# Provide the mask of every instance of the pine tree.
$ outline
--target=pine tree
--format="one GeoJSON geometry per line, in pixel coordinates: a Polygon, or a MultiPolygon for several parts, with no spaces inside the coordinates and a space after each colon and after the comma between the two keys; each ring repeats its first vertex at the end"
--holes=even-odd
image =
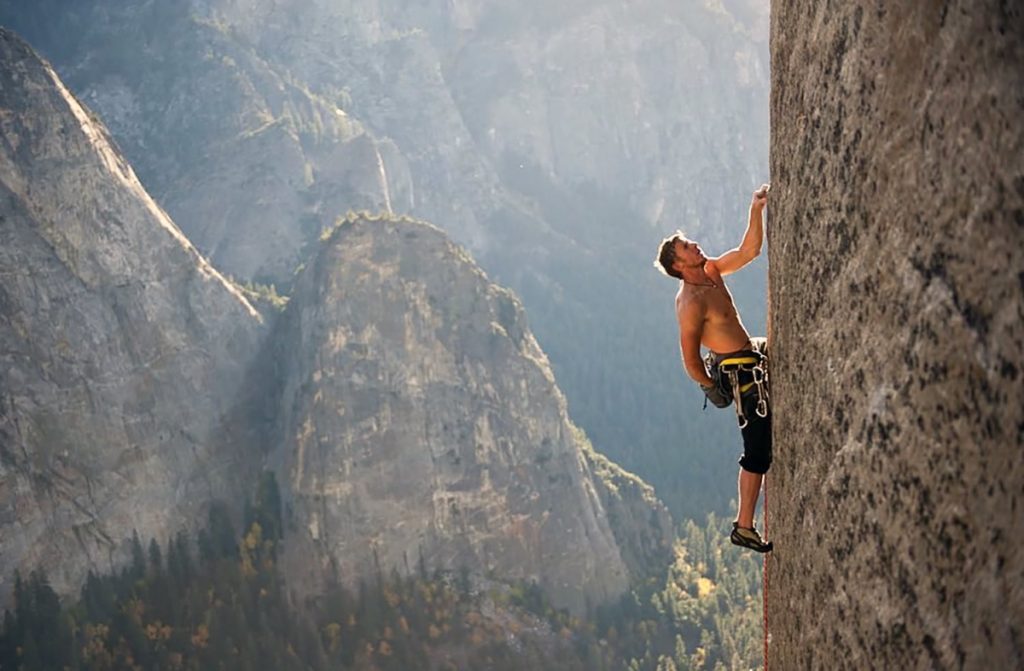
{"type": "Polygon", "coordinates": [[[4,614],[2,629],[0,629],[0,669],[13,669],[17,668],[17,643],[14,637],[15,621],[15,616],[10,611],[5,609],[4,614]]]}
{"type": "Polygon", "coordinates": [[[26,586],[19,572],[15,571],[15,577],[14,598],[16,630],[15,632],[16,640],[21,640],[26,623],[32,619],[32,606],[26,586]]]}
{"type": "Polygon", "coordinates": [[[34,616],[28,627],[37,642],[46,642],[39,652],[42,663],[53,668],[60,668],[70,646],[70,632],[62,621],[61,603],[57,595],[50,586],[44,571],[33,571],[30,575],[30,597],[33,603],[34,616]]]}
{"type": "Polygon", "coordinates": [[[215,502],[211,506],[208,515],[208,538],[210,545],[211,557],[216,558],[237,558],[238,540],[233,527],[227,507],[223,503],[215,502]]]}
{"type": "Polygon", "coordinates": [[[173,538],[167,542],[167,574],[172,589],[176,591],[181,589],[184,585],[181,575],[181,561],[178,546],[173,538]]]}
{"type": "Polygon", "coordinates": [[[140,540],[137,531],[133,531],[131,543],[131,564],[128,573],[132,581],[138,580],[142,579],[145,575],[146,560],[144,551],[140,540]]]}
{"type": "Polygon", "coordinates": [[[161,574],[163,571],[163,561],[161,549],[155,538],[150,541],[148,550],[149,566],[154,574],[161,574]]]}
{"type": "Polygon", "coordinates": [[[283,537],[282,506],[279,488],[273,471],[264,471],[261,475],[256,498],[256,508],[258,512],[258,519],[264,531],[264,537],[273,541],[278,541],[283,537]]]}
{"type": "Polygon", "coordinates": [[[682,636],[677,634],[675,641],[674,659],[676,663],[676,667],[681,671],[688,671],[691,667],[687,653],[685,642],[682,636]]]}
{"type": "Polygon", "coordinates": [[[462,565],[459,569],[457,583],[457,588],[460,594],[464,598],[468,598],[471,594],[472,583],[468,566],[462,565]]]}
{"type": "Polygon", "coordinates": [[[209,533],[205,528],[200,530],[197,539],[197,544],[199,553],[200,563],[207,564],[215,560],[215,550],[209,533]]]}
{"type": "Polygon", "coordinates": [[[421,581],[426,581],[428,577],[428,571],[424,555],[422,546],[419,546],[418,551],[418,576],[421,581]]]}
{"type": "Polygon", "coordinates": [[[41,654],[39,645],[33,633],[29,631],[25,633],[21,645],[21,653],[18,664],[15,668],[30,670],[42,669],[46,668],[41,654]]]}

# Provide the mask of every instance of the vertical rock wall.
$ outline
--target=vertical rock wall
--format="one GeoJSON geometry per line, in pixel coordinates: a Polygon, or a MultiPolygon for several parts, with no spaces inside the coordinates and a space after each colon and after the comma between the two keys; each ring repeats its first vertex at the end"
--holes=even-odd
{"type": "Polygon", "coordinates": [[[770,667],[774,669],[837,668],[1024,668],[1024,492],[1024,386],[1022,380],[1024,265],[1024,33],[1022,9],[1007,2],[831,2],[776,0],[772,7],[772,197],[769,232],[776,460],[770,479],[770,528],[777,550],[769,561],[770,667]]]}

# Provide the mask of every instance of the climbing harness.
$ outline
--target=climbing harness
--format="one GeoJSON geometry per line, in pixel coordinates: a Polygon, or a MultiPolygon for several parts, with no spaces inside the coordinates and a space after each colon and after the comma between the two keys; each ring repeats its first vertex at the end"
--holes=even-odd
{"type": "Polygon", "coordinates": [[[767,357],[758,352],[752,350],[742,352],[735,356],[727,357],[718,362],[718,370],[729,382],[737,415],[738,424],[741,429],[745,428],[748,422],[743,406],[742,395],[755,386],[757,394],[757,403],[755,407],[755,412],[759,418],[767,418],[769,409],[769,389],[767,357]],[[747,373],[752,381],[741,385],[740,379],[741,373],[747,373]]]}

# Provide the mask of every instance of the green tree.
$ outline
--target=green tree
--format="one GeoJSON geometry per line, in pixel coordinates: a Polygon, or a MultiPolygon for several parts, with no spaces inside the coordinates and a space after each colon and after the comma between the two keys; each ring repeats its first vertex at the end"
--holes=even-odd
{"type": "Polygon", "coordinates": [[[142,545],[138,535],[137,531],[133,531],[130,548],[131,558],[131,563],[128,573],[132,580],[140,580],[145,576],[146,568],[146,560],[142,545]]]}
{"type": "Polygon", "coordinates": [[[163,572],[163,562],[162,553],[159,545],[155,539],[151,539],[148,550],[149,564],[150,568],[153,573],[158,574],[163,572]]]}

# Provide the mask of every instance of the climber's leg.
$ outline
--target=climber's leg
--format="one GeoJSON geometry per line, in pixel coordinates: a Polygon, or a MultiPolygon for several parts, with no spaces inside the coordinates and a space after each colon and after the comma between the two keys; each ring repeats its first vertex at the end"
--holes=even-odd
{"type": "Polygon", "coordinates": [[[742,468],[739,470],[738,483],[739,509],[737,521],[738,525],[745,528],[752,528],[754,525],[753,521],[760,492],[763,476],[759,473],[755,473],[742,468]]]}
{"type": "Polygon", "coordinates": [[[753,407],[746,407],[752,402],[744,398],[745,414],[748,421],[741,431],[744,443],[744,452],[739,461],[741,467],[738,479],[739,511],[731,537],[732,543],[761,552],[771,551],[773,544],[762,540],[755,528],[753,521],[764,475],[770,469],[772,457],[771,411],[764,417],[758,416],[753,407]]]}

